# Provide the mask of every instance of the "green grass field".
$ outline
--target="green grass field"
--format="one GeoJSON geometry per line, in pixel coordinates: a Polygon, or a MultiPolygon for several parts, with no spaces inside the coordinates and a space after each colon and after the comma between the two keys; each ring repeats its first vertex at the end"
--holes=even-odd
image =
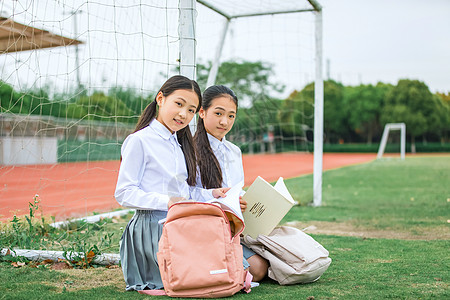
{"type": "Polygon", "coordinates": [[[286,184],[296,199],[300,199],[302,205],[294,207],[283,221],[301,221],[305,224],[317,223],[325,227],[329,224],[329,232],[336,228],[351,228],[358,232],[377,233],[384,231],[384,237],[394,237],[398,235],[408,239],[435,239],[439,238],[450,239],[449,223],[450,215],[450,156],[443,157],[423,157],[407,158],[405,162],[398,159],[375,161],[367,164],[352,166],[325,172],[323,178],[323,205],[319,208],[305,207],[312,199],[312,175],[296,179],[287,180],[286,184]]]}
{"type": "MultiPolygon", "coordinates": [[[[312,175],[286,180],[286,184],[296,199],[300,199],[301,205],[294,207],[283,221],[300,228],[308,227],[307,231],[328,250],[333,261],[326,273],[315,283],[304,285],[280,286],[269,280],[264,281],[248,295],[236,294],[233,299],[376,299],[384,298],[399,299],[449,299],[450,248],[450,156],[438,157],[412,157],[405,161],[391,160],[378,161],[325,172],[323,179],[323,206],[315,208],[308,205],[312,198],[312,175]]],[[[0,262],[0,299],[131,299],[148,297],[132,292],[125,292],[121,269],[115,268],[53,270],[42,267],[33,268],[28,265],[18,268],[12,266],[10,262],[0,262]]],[[[128,219],[120,219],[103,225],[96,236],[114,233],[112,242],[108,252],[118,252],[117,242],[128,219]]]]}

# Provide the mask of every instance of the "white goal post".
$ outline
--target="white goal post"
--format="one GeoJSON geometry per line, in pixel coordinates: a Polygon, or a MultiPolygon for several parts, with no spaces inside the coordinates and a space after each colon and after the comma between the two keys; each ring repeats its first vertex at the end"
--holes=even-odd
{"type": "MultiPolygon", "coordinates": [[[[269,11],[239,14],[235,15],[231,15],[223,11],[215,4],[213,0],[195,0],[200,4],[217,13],[225,18],[219,42],[216,49],[213,63],[207,81],[207,86],[214,85],[219,68],[221,55],[230,22],[233,19],[270,15],[298,13],[309,12],[314,13],[315,19],[315,68],[314,85],[315,89],[314,96],[314,148],[313,171],[313,206],[321,206],[322,202],[322,183],[323,161],[323,104],[324,92],[322,71],[323,53],[322,45],[323,41],[322,7],[317,0],[306,0],[309,4],[309,8],[298,9],[280,10],[274,9],[269,11]]],[[[188,2],[193,0],[181,0],[188,2]]]]}
{"type": "Polygon", "coordinates": [[[387,123],[385,126],[380,144],[377,155],[377,159],[381,159],[384,153],[390,131],[393,130],[400,130],[401,132],[401,136],[400,140],[401,144],[400,150],[401,158],[403,161],[405,159],[405,155],[406,135],[406,127],[405,123],[387,123]]]}

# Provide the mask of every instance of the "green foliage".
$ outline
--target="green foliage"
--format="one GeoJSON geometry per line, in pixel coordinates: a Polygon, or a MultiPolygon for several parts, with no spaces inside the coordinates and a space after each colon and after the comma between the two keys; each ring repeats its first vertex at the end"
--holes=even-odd
{"type": "MultiPolygon", "coordinates": [[[[115,232],[107,232],[105,227],[113,221],[107,219],[94,223],[87,223],[83,221],[70,222],[60,228],[54,228],[42,217],[38,221],[37,214],[39,211],[39,197],[37,194],[29,204],[29,214],[22,219],[16,216],[7,224],[0,224],[0,230],[2,233],[0,237],[0,249],[6,248],[11,250],[15,248],[22,249],[49,250],[62,250],[67,263],[75,268],[89,268],[94,266],[93,261],[96,256],[111,248],[117,249],[118,240],[115,236],[115,232]]],[[[29,262],[26,258],[17,257],[9,255],[2,256],[0,261],[21,262],[29,262]]]]}
{"type": "MultiPolygon", "coordinates": [[[[365,153],[377,153],[380,144],[372,144],[350,143],[345,143],[343,144],[323,144],[323,152],[337,152],[358,153],[356,152],[365,153]]],[[[435,142],[433,143],[420,143],[416,144],[416,152],[426,153],[437,152],[450,152],[450,143],[439,143],[435,142]]],[[[385,153],[395,153],[400,154],[400,143],[388,143],[385,149],[385,153]]],[[[406,142],[406,152],[411,152],[411,144],[406,142]]]]}
{"type": "Polygon", "coordinates": [[[20,101],[21,95],[13,89],[13,87],[2,81],[0,81],[0,106],[1,112],[21,113],[20,112],[20,101]]]}
{"type": "Polygon", "coordinates": [[[271,98],[267,98],[263,101],[256,101],[251,108],[238,108],[237,117],[234,125],[230,133],[231,136],[236,135],[245,136],[253,140],[257,140],[264,133],[270,128],[273,130],[277,131],[279,127],[277,120],[277,112],[281,104],[281,100],[271,98]]]}
{"type": "Polygon", "coordinates": [[[337,141],[338,137],[343,135],[349,128],[347,114],[344,112],[349,108],[343,103],[344,87],[342,84],[329,80],[324,82],[324,122],[325,140],[326,142],[337,141]]]}
{"type": "Polygon", "coordinates": [[[0,248],[11,248],[15,247],[23,249],[36,249],[50,245],[46,241],[46,237],[55,232],[55,229],[45,222],[42,216],[39,220],[37,217],[37,213],[39,210],[39,196],[35,195],[33,198],[33,202],[29,202],[29,214],[25,215],[23,219],[18,218],[15,214],[9,225],[2,224],[2,234],[0,238],[0,248]]]}
{"type": "Polygon", "coordinates": [[[108,96],[101,92],[96,92],[89,96],[84,96],[77,99],[75,103],[69,104],[67,108],[67,117],[75,119],[102,120],[108,121],[127,122],[131,121],[134,115],[133,111],[129,108],[118,98],[108,96]]]}
{"type": "Polygon", "coordinates": [[[295,91],[290,94],[288,98],[283,101],[278,112],[277,118],[283,133],[288,136],[304,136],[307,130],[311,130],[314,126],[313,121],[314,123],[314,88],[313,84],[308,84],[301,92],[295,91]],[[310,93],[312,88],[312,94],[310,93]]]}
{"type": "MultiPolygon", "coordinates": [[[[232,89],[236,94],[239,100],[239,106],[237,118],[232,130],[229,134],[229,139],[240,145],[244,152],[248,151],[248,147],[253,147],[253,143],[259,143],[263,138],[263,136],[269,129],[281,135],[279,122],[277,120],[277,115],[282,101],[272,96],[281,92],[285,89],[282,84],[273,82],[273,74],[272,65],[261,61],[252,62],[243,60],[238,61],[227,61],[222,63],[219,68],[216,80],[216,84],[226,85],[232,89]],[[246,143],[239,142],[242,137],[245,137],[246,143]]],[[[206,64],[197,64],[197,80],[201,88],[205,90],[207,80],[211,66],[211,61],[206,64]]]]}
{"type": "MultiPolygon", "coordinates": [[[[344,86],[340,83],[330,80],[324,82],[324,137],[326,143],[352,143],[365,142],[369,144],[380,140],[383,127],[387,123],[406,122],[407,132],[413,146],[417,137],[422,137],[423,142],[448,142],[450,130],[450,94],[432,94],[424,83],[417,80],[402,79],[395,85],[380,83],[373,85],[344,86]]],[[[242,145],[243,150],[256,146],[269,129],[286,144],[286,149],[308,148],[307,143],[311,142],[314,123],[314,83],[307,84],[301,91],[294,90],[285,100],[276,99],[285,88],[283,83],[276,82],[272,65],[262,61],[235,60],[223,62],[219,68],[216,83],[226,85],[234,90],[240,101],[240,107],[236,125],[231,134],[237,141],[244,136],[251,142],[242,145]]],[[[102,121],[111,121],[135,124],[143,109],[153,100],[153,95],[145,95],[137,89],[118,86],[109,89],[107,93],[78,89],[62,94],[55,93],[50,86],[24,91],[17,91],[10,85],[0,80],[0,113],[47,115],[58,117],[102,121]]],[[[206,88],[211,62],[197,65],[197,79],[202,89],[206,88]]]]}
{"type": "Polygon", "coordinates": [[[86,90],[79,90],[70,92],[63,94],[51,93],[51,86],[45,86],[38,89],[21,92],[16,91],[12,86],[4,82],[0,81],[0,112],[20,114],[50,116],[68,118],[111,121],[136,123],[139,116],[142,110],[150,101],[149,97],[145,98],[134,90],[130,88],[116,87],[109,89],[107,96],[103,92],[95,91],[89,96],[86,90]]]}
{"type": "MultiPolygon", "coordinates": [[[[423,135],[434,141],[447,141],[450,124],[450,106],[444,94],[433,95],[425,84],[416,80],[400,80],[396,86],[379,82],[377,85],[344,86],[334,81],[324,81],[324,137],[326,143],[347,142],[359,142],[365,140],[369,144],[380,139],[385,124],[389,122],[405,122],[407,126],[407,132],[412,137],[423,135]]],[[[314,83],[310,83],[301,90],[292,92],[282,103],[278,112],[278,118],[282,131],[283,136],[287,137],[294,136],[305,136],[305,131],[313,128],[314,110],[314,83]]]]}
{"type": "Polygon", "coordinates": [[[379,83],[375,86],[371,85],[361,85],[354,87],[346,87],[343,105],[346,106],[349,117],[348,121],[351,128],[359,135],[367,138],[367,143],[371,145],[374,135],[380,135],[383,129],[380,123],[381,112],[384,105],[384,100],[386,94],[393,86],[379,83]]]}
{"type": "Polygon", "coordinates": [[[137,93],[136,89],[120,87],[114,87],[108,90],[108,96],[119,100],[124,103],[126,107],[130,109],[136,117],[132,123],[136,123],[138,117],[142,112],[143,110],[149,103],[153,101],[153,96],[151,95],[144,97],[141,93],[137,93]]]}
{"type": "Polygon", "coordinates": [[[432,94],[424,83],[417,80],[411,80],[405,79],[399,80],[398,84],[389,91],[386,96],[386,104],[383,111],[381,120],[383,124],[390,123],[402,122],[406,123],[407,133],[411,138],[413,144],[415,138],[428,132],[438,131],[442,131],[446,124],[445,117],[442,111],[443,104],[441,99],[432,94]]]}
{"type": "MultiPolygon", "coordinates": [[[[244,60],[239,60],[237,61],[228,61],[222,62],[219,68],[215,84],[225,85],[232,89],[236,94],[241,102],[240,105],[245,104],[244,106],[252,105],[258,100],[262,101],[274,94],[282,92],[285,88],[283,84],[273,82],[272,78],[274,74],[272,65],[268,63],[260,61],[252,62],[244,60]]],[[[207,80],[212,63],[208,61],[207,65],[199,63],[197,66],[197,81],[202,89],[202,90],[206,89],[207,80]]]]}
{"type": "Polygon", "coordinates": [[[59,117],[64,115],[65,111],[65,104],[58,101],[51,101],[49,94],[50,87],[48,86],[35,90],[31,90],[24,92],[18,92],[13,89],[13,87],[4,82],[0,81],[0,112],[20,114],[45,115],[59,117]]]}
{"type": "Polygon", "coordinates": [[[433,113],[429,116],[430,120],[430,126],[435,133],[441,138],[441,141],[447,141],[449,136],[450,130],[450,94],[444,95],[446,94],[441,94],[437,93],[433,98],[433,100],[435,107],[433,113]]]}
{"type": "MultiPolygon", "coordinates": [[[[278,114],[278,118],[282,125],[283,132],[289,135],[304,135],[306,130],[313,128],[314,105],[314,83],[310,83],[300,92],[295,91],[284,101],[278,114]]],[[[346,113],[349,108],[345,106],[344,99],[344,85],[331,80],[324,81],[324,124],[325,138],[327,142],[337,142],[338,138],[345,134],[348,130],[348,113],[346,113]]]]}

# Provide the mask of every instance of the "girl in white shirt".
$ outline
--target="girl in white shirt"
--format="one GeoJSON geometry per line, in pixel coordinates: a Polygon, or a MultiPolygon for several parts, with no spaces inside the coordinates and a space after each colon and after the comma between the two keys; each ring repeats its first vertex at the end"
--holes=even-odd
{"type": "MultiPolygon", "coordinates": [[[[198,164],[200,176],[197,177],[197,185],[207,189],[224,187],[229,188],[237,184],[244,184],[244,176],[241,150],[237,146],[226,140],[225,136],[231,129],[233,125],[237,114],[238,100],[236,96],[232,90],[222,85],[217,85],[207,88],[204,92],[201,107],[199,113],[198,126],[194,139],[197,149],[198,164]]],[[[250,265],[249,271],[253,276],[253,281],[259,281],[266,276],[269,262],[243,245],[244,257],[250,265]]],[[[240,199],[242,212],[246,209],[246,202],[240,199]]]]}
{"type": "MultiPolygon", "coordinates": [[[[183,76],[174,76],[167,80],[158,92],[154,101],[145,108],[137,124],[135,131],[125,139],[121,151],[122,158],[115,193],[116,200],[123,206],[136,209],[136,213],[128,224],[122,236],[120,248],[120,254],[122,267],[127,290],[162,289],[163,287],[157,262],[158,243],[162,233],[162,225],[158,222],[166,217],[168,208],[172,203],[191,198],[192,191],[189,186],[195,186],[197,165],[192,137],[188,125],[200,107],[201,93],[197,83],[183,76]]],[[[214,197],[224,196],[225,189],[215,189],[209,192],[214,197]]]]}

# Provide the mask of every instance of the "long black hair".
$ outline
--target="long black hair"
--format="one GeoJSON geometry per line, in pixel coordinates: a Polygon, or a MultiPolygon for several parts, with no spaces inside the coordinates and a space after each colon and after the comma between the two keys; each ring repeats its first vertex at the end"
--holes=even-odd
{"type": "MultiPolygon", "coordinates": [[[[197,159],[200,172],[201,180],[203,187],[209,189],[214,188],[218,188],[222,186],[223,176],[219,163],[210,145],[208,138],[206,129],[202,118],[198,118],[197,129],[194,138],[196,149],[198,159],[197,159]]],[[[220,97],[229,97],[236,105],[236,110],[238,106],[238,99],[234,92],[228,87],[221,85],[215,85],[208,88],[204,91],[201,105],[204,111],[208,110],[211,105],[213,100],[220,97]]]]}
{"type": "MultiPolygon", "coordinates": [[[[155,99],[145,108],[138,121],[134,132],[140,130],[149,125],[152,120],[156,117],[157,109],[157,103],[156,98],[160,91],[165,98],[177,90],[189,90],[193,91],[197,94],[199,101],[197,108],[198,113],[202,99],[201,91],[196,81],[190,79],[184,76],[176,75],[167,80],[156,94],[155,99]]],[[[182,149],[185,158],[188,175],[187,183],[193,187],[196,183],[196,166],[197,168],[195,149],[191,132],[189,126],[187,126],[177,132],[177,137],[182,149]]]]}

